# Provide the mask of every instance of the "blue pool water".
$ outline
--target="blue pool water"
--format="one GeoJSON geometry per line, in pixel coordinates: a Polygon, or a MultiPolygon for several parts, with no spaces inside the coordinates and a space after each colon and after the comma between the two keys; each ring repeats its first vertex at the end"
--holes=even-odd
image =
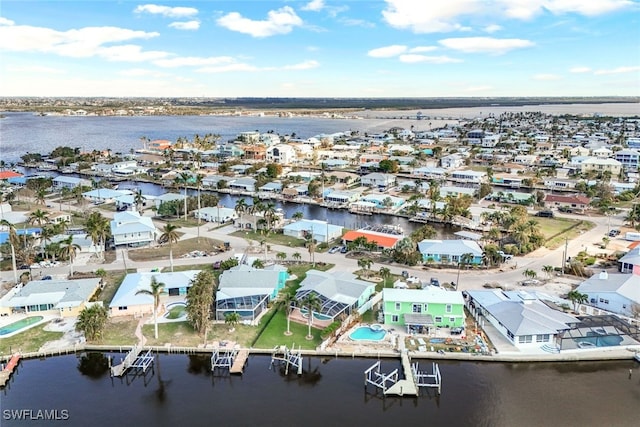
{"type": "Polygon", "coordinates": [[[356,340],[377,341],[383,340],[386,334],[386,330],[374,330],[367,326],[361,326],[352,332],[349,336],[352,340],[356,340]]]}
{"type": "Polygon", "coordinates": [[[600,336],[599,334],[591,333],[587,333],[587,337],[576,339],[578,346],[582,348],[593,347],[602,347],[619,346],[623,339],[622,337],[618,336],[600,336]]]}
{"type": "Polygon", "coordinates": [[[0,336],[7,335],[28,327],[37,323],[45,318],[42,316],[31,316],[12,323],[0,328],[0,336]]]}
{"type": "MultiPolygon", "coordinates": [[[[313,318],[319,320],[332,320],[332,317],[321,314],[322,313],[313,312],[313,318]]],[[[303,316],[303,317],[307,318],[308,314],[306,309],[302,309],[300,310],[303,316]]]]}

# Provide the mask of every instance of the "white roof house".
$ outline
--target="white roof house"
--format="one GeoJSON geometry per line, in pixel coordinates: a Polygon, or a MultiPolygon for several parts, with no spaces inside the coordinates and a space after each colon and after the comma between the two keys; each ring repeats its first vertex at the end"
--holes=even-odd
{"type": "Polygon", "coordinates": [[[156,281],[160,283],[164,283],[164,290],[166,296],[173,296],[186,295],[188,289],[200,270],[187,270],[189,271],[169,272],[165,273],[149,272],[143,272],[127,274],[113,298],[109,306],[110,314],[114,316],[138,314],[149,313],[153,311],[153,297],[146,294],[135,294],[141,290],[150,290],[151,279],[155,277],[156,281]]]}
{"type": "Polygon", "coordinates": [[[306,234],[311,234],[316,242],[328,242],[340,238],[342,235],[343,227],[336,225],[330,224],[326,221],[318,220],[311,220],[304,219],[288,224],[283,227],[283,234],[289,236],[297,238],[305,238],[306,234]]]}
{"type": "Polygon", "coordinates": [[[67,280],[35,280],[14,288],[0,300],[0,314],[10,314],[17,309],[27,313],[42,312],[56,312],[63,317],[77,316],[81,310],[99,288],[101,279],[97,278],[89,279],[67,280]]]}
{"type": "Polygon", "coordinates": [[[468,306],[474,315],[480,315],[487,320],[505,337],[516,347],[527,349],[555,346],[556,336],[561,336],[563,332],[571,329],[571,325],[580,322],[575,317],[554,309],[545,304],[533,295],[523,291],[481,290],[467,291],[469,298],[468,306]]]}
{"type": "Polygon", "coordinates": [[[579,292],[588,296],[587,304],[591,306],[611,312],[632,317],[634,314],[634,307],[640,307],[640,267],[633,267],[634,273],[630,274],[609,274],[605,271],[592,276],[580,284],[576,290],[579,292]]]}
{"type": "Polygon", "coordinates": [[[150,217],[143,217],[136,211],[115,212],[113,219],[110,223],[111,231],[114,241],[115,246],[123,245],[134,246],[140,246],[147,245],[154,241],[158,232],[150,217]]]}
{"type": "Polygon", "coordinates": [[[83,197],[90,200],[94,202],[108,202],[116,199],[124,195],[133,194],[130,190],[118,190],[99,188],[101,189],[96,189],[86,192],[82,193],[83,197]]]}
{"type": "Polygon", "coordinates": [[[478,243],[471,240],[430,240],[426,239],[418,243],[418,251],[422,254],[423,260],[436,263],[457,265],[461,261],[464,254],[472,254],[468,264],[474,265],[478,265],[482,263],[482,256],[483,252],[478,243]]]}
{"type": "Polygon", "coordinates": [[[358,279],[355,275],[349,272],[325,272],[314,270],[309,270],[305,278],[296,292],[296,298],[300,301],[311,292],[316,293],[320,300],[320,308],[319,313],[328,318],[333,319],[338,315],[342,313],[350,314],[353,310],[357,310],[361,306],[375,293],[375,284],[358,279]]]}
{"type": "Polygon", "coordinates": [[[222,207],[208,207],[202,208],[193,212],[195,218],[199,218],[205,221],[210,222],[215,222],[222,223],[235,220],[238,216],[237,212],[232,208],[222,207]]]}

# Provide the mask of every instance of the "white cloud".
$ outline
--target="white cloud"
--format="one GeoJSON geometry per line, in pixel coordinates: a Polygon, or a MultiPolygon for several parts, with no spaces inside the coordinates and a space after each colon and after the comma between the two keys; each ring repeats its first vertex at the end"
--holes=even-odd
{"type": "Polygon", "coordinates": [[[488,53],[497,55],[506,53],[511,50],[525,48],[534,46],[534,43],[528,40],[520,39],[500,39],[488,37],[469,37],[467,38],[451,38],[439,40],[439,43],[448,48],[468,53],[488,53]]]}
{"type": "Polygon", "coordinates": [[[50,67],[40,66],[35,65],[33,66],[18,66],[20,67],[11,66],[7,67],[7,71],[19,73],[26,73],[49,74],[65,74],[66,72],[60,69],[50,67]]]}
{"type": "Polygon", "coordinates": [[[169,27],[174,28],[180,30],[198,30],[200,26],[200,22],[196,20],[192,20],[192,21],[173,22],[169,24],[169,27]]]}
{"type": "Polygon", "coordinates": [[[193,16],[198,14],[198,9],[187,7],[172,7],[150,4],[136,6],[135,13],[146,13],[158,15],[161,15],[165,17],[176,18],[181,18],[193,16]]]}
{"type": "Polygon", "coordinates": [[[465,92],[480,92],[489,91],[495,89],[491,86],[486,85],[482,85],[480,86],[471,86],[464,89],[465,92]]]}
{"type": "Polygon", "coordinates": [[[370,50],[367,54],[368,56],[376,58],[387,58],[397,56],[407,51],[407,46],[401,45],[391,45],[389,46],[383,47],[370,50]]]}
{"type": "Polygon", "coordinates": [[[569,70],[572,73],[587,73],[591,71],[591,68],[587,67],[574,67],[569,70]]]}
{"type": "Polygon", "coordinates": [[[301,7],[301,10],[306,11],[312,11],[317,12],[322,10],[325,6],[324,0],[312,0],[312,1],[305,5],[301,7]]]}
{"type": "MultiPolygon", "coordinates": [[[[87,27],[65,31],[58,31],[43,27],[21,26],[0,26],[0,50],[19,52],[36,52],[57,54],[61,56],[81,58],[102,55],[108,55],[108,50],[103,45],[138,39],[150,39],[160,35],[156,32],[137,31],[115,27],[87,27]]],[[[109,49],[116,47],[112,45],[109,49]]]]}
{"type": "Polygon", "coordinates": [[[355,26],[365,28],[374,28],[375,24],[371,22],[360,19],[344,18],[339,19],[339,21],[342,24],[346,26],[355,26]]]}
{"type": "Polygon", "coordinates": [[[399,61],[406,63],[430,63],[434,64],[455,63],[463,62],[462,60],[445,56],[429,56],[414,54],[404,54],[399,57],[399,61]]]}
{"type": "Polygon", "coordinates": [[[400,29],[407,29],[417,33],[423,33],[444,32],[458,30],[464,28],[455,20],[461,15],[469,15],[482,10],[482,4],[477,0],[464,0],[432,1],[428,2],[424,1],[406,0],[386,0],[387,5],[386,9],[382,12],[383,18],[390,26],[400,29]]]}
{"type": "Polygon", "coordinates": [[[251,35],[254,37],[267,37],[279,34],[286,34],[292,31],[294,27],[302,26],[303,22],[291,7],[287,6],[280,9],[269,11],[266,20],[252,20],[244,17],[235,11],[219,18],[216,22],[221,26],[229,30],[251,35]]]}
{"type": "Polygon", "coordinates": [[[222,56],[220,57],[177,57],[158,60],[154,61],[155,65],[166,68],[185,67],[195,67],[210,66],[235,63],[237,61],[233,58],[228,56],[222,56]]]}
{"type": "Polygon", "coordinates": [[[0,17],[0,25],[2,25],[11,26],[15,24],[15,22],[6,18],[2,17],[0,17]]]}
{"type": "Polygon", "coordinates": [[[420,53],[433,51],[438,49],[438,47],[436,46],[420,46],[409,49],[410,54],[411,53],[420,53]]]}
{"type": "Polygon", "coordinates": [[[636,72],[640,72],[640,66],[621,66],[623,67],[618,67],[614,69],[603,69],[595,71],[594,74],[599,75],[618,74],[636,72]]]}
{"type": "Polygon", "coordinates": [[[264,71],[250,64],[242,63],[236,63],[214,67],[204,67],[196,70],[197,72],[204,73],[213,73],[236,72],[242,71],[245,72],[249,72],[264,71]]]}
{"type": "Polygon", "coordinates": [[[310,60],[300,63],[292,65],[288,65],[283,67],[282,68],[286,70],[303,70],[316,68],[320,65],[318,61],[313,60],[310,60]]]}
{"type": "Polygon", "coordinates": [[[546,73],[540,73],[542,74],[537,74],[532,77],[534,80],[545,81],[549,81],[558,80],[562,79],[562,77],[558,75],[546,73]]]}
{"type": "MultiPolygon", "coordinates": [[[[396,0],[385,0],[387,7],[382,11],[383,20],[392,27],[417,33],[426,33],[460,31],[468,30],[469,26],[464,26],[459,22],[466,16],[484,16],[503,17],[524,20],[528,20],[545,12],[560,15],[574,13],[587,16],[594,16],[616,11],[631,7],[636,3],[631,0],[458,0],[436,1],[396,0]]],[[[487,32],[492,33],[500,29],[495,25],[490,25],[483,29],[487,32]]]]}
{"type": "Polygon", "coordinates": [[[501,30],[502,28],[501,26],[496,24],[491,24],[493,25],[489,25],[483,28],[483,32],[484,31],[491,34],[501,30]]]}
{"type": "Polygon", "coordinates": [[[166,52],[162,51],[143,51],[141,47],[136,45],[118,45],[120,46],[101,47],[96,51],[97,55],[109,61],[124,62],[139,62],[162,59],[170,55],[166,52]]]}
{"type": "Polygon", "coordinates": [[[116,74],[127,77],[152,77],[156,78],[169,76],[169,74],[153,70],[137,68],[133,68],[135,69],[123,70],[116,74]]]}

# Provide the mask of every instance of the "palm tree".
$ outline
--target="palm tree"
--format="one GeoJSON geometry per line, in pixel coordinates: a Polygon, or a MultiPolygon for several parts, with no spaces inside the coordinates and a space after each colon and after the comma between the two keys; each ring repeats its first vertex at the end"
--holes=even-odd
{"type": "Polygon", "coordinates": [[[46,203],[46,190],[43,188],[38,188],[35,194],[35,198],[36,204],[45,205],[46,203]]]}
{"type": "Polygon", "coordinates": [[[587,302],[588,300],[588,296],[587,294],[583,294],[577,291],[577,290],[573,290],[569,292],[567,296],[570,301],[574,304],[574,312],[575,310],[577,313],[577,308],[579,304],[583,304],[587,302]]]}
{"type": "Polygon", "coordinates": [[[289,336],[293,334],[290,331],[290,316],[293,310],[294,306],[298,304],[298,301],[294,293],[284,292],[282,300],[286,310],[287,320],[287,330],[285,333],[285,335],[289,336]]]}
{"type": "Polygon", "coordinates": [[[292,219],[296,221],[298,221],[304,218],[304,214],[302,212],[298,211],[297,211],[292,215],[292,219]]]}
{"type": "Polygon", "coordinates": [[[265,262],[259,259],[255,259],[252,264],[252,267],[256,269],[263,269],[265,266],[265,262]]]}
{"type": "Polygon", "coordinates": [[[306,240],[305,246],[307,247],[310,258],[310,261],[315,268],[315,254],[316,244],[315,240],[310,234],[309,236],[310,238],[306,240]]]}
{"type": "Polygon", "coordinates": [[[136,210],[141,214],[142,214],[142,206],[144,203],[145,199],[143,195],[141,190],[137,190],[134,196],[134,202],[136,206],[136,210]]]}
{"type": "Polygon", "coordinates": [[[204,175],[200,174],[196,174],[195,180],[197,187],[197,199],[198,217],[197,238],[198,244],[200,241],[200,234],[201,216],[200,212],[201,208],[201,188],[202,182],[204,175]]]}
{"type": "Polygon", "coordinates": [[[103,216],[100,212],[94,211],[88,216],[85,228],[87,234],[86,237],[90,238],[95,246],[99,248],[100,259],[102,258],[106,241],[111,235],[109,220],[103,216]]]}
{"type": "Polygon", "coordinates": [[[0,220],[0,226],[8,227],[9,231],[9,237],[8,241],[11,249],[12,264],[12,268],[14,273],[14,283],[18,284],[17,266],[16,262],[15,243],[17,235],[14,225],[5,219],[0,220]]]}
{"type": "Polygon", "coordinates": [[[225,324],[229,325],[231,327],[231,331],[235,330],[235,326],[240,322],[241,318],[241,316],[236,312],[232,312],[225,314],[225,324]]]}
{"type": "Polygon", "coordinates": [[[542,270],[546,273],[548,278],[551,278],[551,275],[554,270],[554,267],[551,265],[544,265],[542,268],[542,270]]]}
{"type": "Polygon", "coordinates": [[[292,254],[292,260],[293,258],[296,262],[300,263],[299,262],[302,256],[301,255],[299,252],[296,252],[292,254]]]}
{"type": "Polygon", "coordinates": [[[179,239],[179,235],[177,231],[179,227],[171,223],[167,223],[163,228],[163,232],[160,236],[159,240],[163,242],[165,241],[169,243],[170,251],[170,261],[171,273],[174,270],[173,261],[172,247],[174,243],[177,243],[179,239]]]}
{"type": "Polygon", "coordinates": [[[160,304],[160,298],[162,294],[166,293],[164,289],[166,285],[162,282],[157,282],[156,276],[151,276],[150,289],[140,289],[136,291],[135,296],[140,294],[147,295],[153,297],[153,305],[154,327],[154,335],[155,339],[158,339],[158,331],[157,316],[158,308],[160,304]]]}
{"type": "Polygon", "coordinates": [[[455,289],[457,290],[459,285],[460,269],[461,271],[462,266],[466,266],[470,264],[473,261],[474,257],[472,253],[463,253],[460,257],[459,259],[458,266],[457,281],[455,285],[455,289]]]}
{"type": "Polygon", "coordinates": [[[374,261],[369,258],[360,258],[362,259],[358,259],[358,266],[364,269],[365,271],[365,275],[369,277],[369,271],[368,271],[373,262],[374,261]]]}
{"type": "Polygon", "coordinates": [[[191,176],[191,174],[187,172],[180,172],[178,177],[176,179],[177,182],[183,184],[184,192],[184,219],[186,222],[187,218],[187,187],[189,179],[191,176]]]}
{"type": "Polygon", "coordinates": [[[40,236],[41,244],[41,249],[44,254],[45,259],[49,259],[49,255],[47,249],[48,243],[51,242],[51,238],[56,235],[56,227],[48,225],[45,225],[41,230],[40,236]]]}
{"type": "Polygon", "coordinates": [[[29,215],[29,223],[32,224],[41,226],[47,223],[49,219],[47,211],[43,211],[39,209],[38,209],[34,211],[29,215]]]}
{"type": "Polygon", "coordinates": [[[380,267],[379,272],[380,278],[381,276],[384,280],[383,288],[384,286],[385,288],[388,280],[391,276],[391,271],[389,268],[385,267],[380,267]]]}
{"type": "Polygon", "coordinates": [[[248,207],[248,206],[244,198],[239,198],[236,202],[234,210],[239,217],[239,221],[242,228],[242,215],[247,211],[248,207]]]}
{"type": "Polygon", "coordinates": [[[307,310],[308,318],[308,334],[306,337],[307,341],[313,339],[313,335],[311,333],[311,328],[313,320],[313,312],[319,310],[321,306],[320,297],[314,292],[309,292],[300,302],[301,306],[307,310]]]}
{"type": "Polygon", "coordinates": [[[287,256],[288,255],[284,252],[279,252],[276,254],[276,258],[280,261],[282,261],[286,260],[287,256]]]}
{"type": "Polygon", "coordinates": [[[73,236],[68,236],[68,238],[62,241],[60,247],[60,257],[64,258],[69,260],[70,273],[70,277],[73,277],[73,264],[75,257],[77,253],[80,249],[79,245],[73,242],[73,236]]]}

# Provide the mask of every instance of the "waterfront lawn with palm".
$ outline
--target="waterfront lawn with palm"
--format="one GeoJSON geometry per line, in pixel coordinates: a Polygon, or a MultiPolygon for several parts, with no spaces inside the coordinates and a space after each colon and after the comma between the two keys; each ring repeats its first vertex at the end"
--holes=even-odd
{"type": "Polygon", "coordinates": [[[277,311],[256,341],[253,346],[254,348],[271,349],[276,346],[285,345],[290,348],[295,344],[296,348],[309,349],[315,349],[322,341],[320,336],[321,330],[313,327],[310,329],[313,336],[313,340],[307,340],[308,327],[306,324],[302,324],[291,321],[289,327],[292,334],[288,336],[283,333],[287,330],[287,319],[286,308],[280,304],[276,309],[277,311]]]}
{"type": "Polygon", "coordinates": [[[38,351],[46,342],[58,340],[63,336],[62,332],[45,331],[44,328],[46,324],[30,328],[22,332],[10,337],[0,339],[0,355],[6,355],[18,351],[18,350],[23,353],[38,351]]]}
{"type": "Polygon", "coordinates": [[[272,233],[266,234],[259,231],[241,230],[231,233],[231,235],[259,242],[263,241],[269,244],[293,247],[304,247],[306,243],[304,239],[300,239],[282,234],[283,233],[272,233]]]}

